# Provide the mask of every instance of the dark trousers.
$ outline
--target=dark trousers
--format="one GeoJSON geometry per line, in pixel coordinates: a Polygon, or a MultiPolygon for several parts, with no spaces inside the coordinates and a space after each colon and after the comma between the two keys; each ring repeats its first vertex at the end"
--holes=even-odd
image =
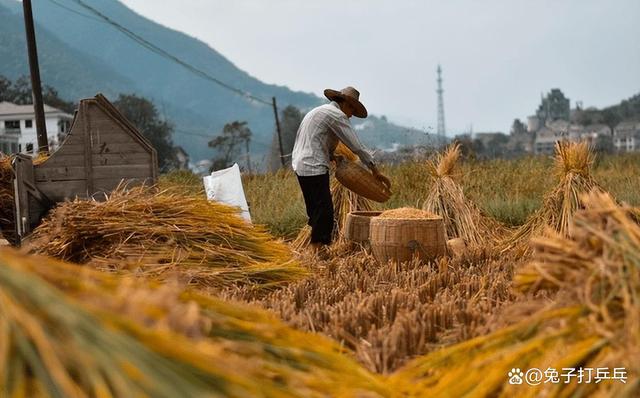
{"type": "Polygon", "coordinates": [[[315,176],[297,176],[304,198],[308,220],[308,225],[312,227],[311,238],[311,243],[315,243],[330,244],[332,239],[332,233],[334,225],[334,212],[329,181],[329,173],[315,176]]]}

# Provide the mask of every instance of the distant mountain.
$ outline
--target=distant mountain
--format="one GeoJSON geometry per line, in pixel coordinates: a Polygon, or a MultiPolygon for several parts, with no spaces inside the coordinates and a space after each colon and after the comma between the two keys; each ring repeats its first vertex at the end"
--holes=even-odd
{"type": "MultiPolygon", "coordinates": [[[[173,122],[176,128],[173,142],[184,147],[194,161],[211,158],[214,154],[206,143],[221,131],[224,124],[236,120],[246,121],[254,134],[251,144],[252,159],[266,158],[274,130],[273,110],[270,106],[253,101],[201,78],[179,65],[143,47],[71,0],[38,0],[33,6],[43,82],[56,88],[63,97],[73,101],[102,92],[112,99],[119,93],[135,93],[153,100],[160,112],[173,122]]],[[[325,101],[312,94],[293,91],[283,86],[265,84],[237,67],[215,50],[204,43],[183,33],[175,31],[144,18],[116,0],[82,0],[87,4],[159,47],[228,84],[267,100],[275,96],[281,109],[290,104],[304,111],[325,101]]],[[[0,73],[12,78],[28,73],[21,4],[13,0],[0,0],[0,73]]],[[[371,116],[362,126],[360,121],[354,120],[354,125],[362,127],[361,138],[369,145],[375,147],[389,146],[394,142],[405,144],[424,141],[418,132],[407,134],[408,130],[371,116]]]]}
{"type": "MultiPolygon", "coordinates": [[[[116,72],[111,68],[104,66],[101,61],[73,48],[66,44],[39,24],[36,28],[38,36],[38,51],[41,74],[43,82],[59,90],[64,97],[76,100],[81,97],[94,94],[99,91],[111,96],[130,89],[134,85],[133,81],[116,72]]],[[[23,19],[19,18],[10,8],[3,6],[7,1],[0,2],[0,74],[14,80],[21,76],[30,74],[26,51],[26,43],[23,19]]]]}

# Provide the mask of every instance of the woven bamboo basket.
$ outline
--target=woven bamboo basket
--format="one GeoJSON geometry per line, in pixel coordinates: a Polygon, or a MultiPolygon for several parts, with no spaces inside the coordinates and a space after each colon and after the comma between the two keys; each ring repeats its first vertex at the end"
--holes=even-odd
{"type": "Polygon", "coordinates": [[[396,219],[373,217],[370,223],[370,243],[373,254],[377,261],[383,264],[391,261],[402,262],[411,260],[415,256],[425,261],[431,260],[446,254],[446,240],[443,220],[441,217],[425,219],[396,219]]]}
{"type": "Polygon", "coordinates": [[[370,222],[372,218],[381,214],[381,211],[354,211],[347,215],[344,234],[345,234],[345,238],[353,242],[360,243],[364,243],[369,241],[370,227],[370,222]]]}
{"type": "Polygon", "coordinates": [[[374,177],[372,173],[365,168],[360,164],[356,162],[340,159],[336,168],[335,175],[338,181],[349,190],[365,198],[382,203],[387,201],[391,195],[391,191],[384,186],[384,184],[374,177]]]}

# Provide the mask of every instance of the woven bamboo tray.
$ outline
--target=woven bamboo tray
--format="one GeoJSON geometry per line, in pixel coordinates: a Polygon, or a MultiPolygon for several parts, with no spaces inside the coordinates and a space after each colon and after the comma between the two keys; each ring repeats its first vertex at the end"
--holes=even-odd
{"type": "Polygon", "coordinates": [[[382,203],[387,201],[391,195],[391,191],[385,187],[383,183],[378,180],[372,173],[360,164],[355,162],[342,159],[338,161],[335,173],[337,180],[344,186],[351,191],[365,198],[382,203]]]}

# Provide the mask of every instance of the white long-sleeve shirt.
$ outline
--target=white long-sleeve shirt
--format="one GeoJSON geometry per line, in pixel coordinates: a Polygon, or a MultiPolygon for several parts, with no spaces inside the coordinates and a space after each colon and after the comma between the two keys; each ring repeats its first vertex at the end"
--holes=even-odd
{"type": "Polygon", "coordinates": [[[335,101],[328,104],[322,105],[313,109],[305,115],[296,134],[296,138],[292,154],[292,167],[298,176],[311,176],[325,174],[329,169],[330,156],[334,151],[339,141],[343,142],[347,147],[359,157],[361,162],[371,168],[374,164],[371,152],[360,142],[347,117],[335,101]]]}

